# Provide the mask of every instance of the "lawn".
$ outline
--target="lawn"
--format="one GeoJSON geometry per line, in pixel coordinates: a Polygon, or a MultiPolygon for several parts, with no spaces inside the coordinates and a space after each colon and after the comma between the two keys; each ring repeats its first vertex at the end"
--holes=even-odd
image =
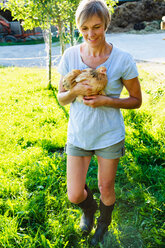
{"type": "MultiPolygon", "coordinates": [[[[78,228],[81,212],[76,206],[75,208],[68,202],[66,192],[66,155],[63,151],[66,139],[69,106],[64,108],[59,105],[56,97],[59,77],[55,69],[53,69],[53,90],[47,90],[46,85],[46,70],[37,68],[18,68],[0,68],[1,77],[0,82],[0,185],[0,247],[11,248],[15,247],[50,248],[73,248],[88,248],[91,235],[87,238],[82,237],[78,228]]],[[[99,247],[116,248],[162,248],[165,237],[164,224],[164,184],[165,180],[164,165],[164,136],[165,132],[164,128],[165,114],[164,116],[165,88],[164,84],[165,72],[153,73],[154,69],[147,70],[143,64],[139,64],[140,80],[143,93],[143,104],[141,108],[136,110],[123,110],[126,128],[126,155],[121,159],[118,169],[116,180],[116,205],[113,215],[113,220],[106,238],[104,245],[100,244],[99,247]]],[[[87,181],[94,193],[95,198],[99,201],[99,194],[97,186],[97,162],[94,156],[89,167],[87,181]]],[[[124,90],[123,95],[127,94],[124,90]]]]}

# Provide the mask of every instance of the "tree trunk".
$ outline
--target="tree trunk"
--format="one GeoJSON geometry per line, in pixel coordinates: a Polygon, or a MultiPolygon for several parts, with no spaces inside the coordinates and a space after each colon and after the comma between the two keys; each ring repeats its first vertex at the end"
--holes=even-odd
{"type": "Polygon", "coordinates": [[[73,29],[74,31],[73,27],[73,24],[74,23],[70,22],[70,39],[72,47],[74,44],[74,36],[73,29]]]}
{"type": "Polygon", "coordinates": [[[52,37],[51,30],[51,26],[49,26],[49,41],[48,39],[49,44],[48,49],[49,49],[48,54],[48,68],[47,66],[48,70],[48,89],[50,89],[52,87],[51,82],[51,72],[52,58],[52,37]]]}
{"type": "Polygon", "coordinates": [[[60,20],[58,24],[59,32],[60,41],[61,51],[62,55],[63,54],[65,50],[64,35],[64,27],[62,22],[60,20]]]}
{"type": "Polygon", "coordinates": [[[48,24],[47,26],[47,30],[46,28],[43,32],[45,44],[46,54],[46,63],[47,73],[48,83],[47,88],[50,89],[51,89],[52,85],[51,84],[51,65],[52,63],[51,58],[52,60],[51,56],[52,42],[51,26],[50,21],[50,19],[47,24],[48,24]]]}

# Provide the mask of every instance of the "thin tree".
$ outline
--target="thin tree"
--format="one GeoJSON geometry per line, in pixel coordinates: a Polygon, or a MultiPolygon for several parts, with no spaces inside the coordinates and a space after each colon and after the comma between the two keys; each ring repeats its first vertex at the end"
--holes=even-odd
{"type": "MultiPolygon", "coordinates": [[[[24,29],[32,29],[36,27],[41,27],[47,35],[47,40],[46,45],[48,46],[47,51],[47,57],[48,65],[47,63],[48,73],[48,88],[51,88],[51,48],[52,40],[51,25],[58,26],[60,42],[62,55],[65,49],[65,43],[68,41],[67,36],[69,33],[71,46],[74,44],[75,16],[75,12],[80,0],[21,0],[8,0],[5,5],[1,4],[1,8],[10,10],[12,15],[14,19],[21,20],[21,24],[23,25],[24,29]],[[69,32],[66,31],[69,29],[69,32]]],[[[112,13],[114,5],[117,3],[113,0],[106,0],[106,1],[112,13]]]]}

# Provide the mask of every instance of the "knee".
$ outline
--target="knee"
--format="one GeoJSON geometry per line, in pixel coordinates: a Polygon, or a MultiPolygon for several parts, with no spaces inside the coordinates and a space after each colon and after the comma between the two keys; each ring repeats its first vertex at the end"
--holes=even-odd
{"type": "Polygon", "coordinates": [[[68,196],[68,200],[72,203],[77,204],[81,202],[82,202],[83,194],[84,193],[74,192],[69,191],[67,192],[68,196]]]}
{"type": "Polygon", "coordinates": [[[107,195],[111,194],[114,190],[114,181],[110,181],[108,182],[100,183],[98,187],[99,187],[99,192],[100,190],[101,195],[107,195]]]}

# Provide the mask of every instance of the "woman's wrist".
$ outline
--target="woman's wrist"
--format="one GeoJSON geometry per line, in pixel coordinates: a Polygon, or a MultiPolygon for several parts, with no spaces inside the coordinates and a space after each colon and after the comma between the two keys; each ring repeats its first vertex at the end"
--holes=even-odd
{"type": "Polygon", "coordinates": [[[73,92],[71,88],[70,90],[64,92],[60,92],[58,95],[58,99],[59,103],[63,106],[69,104],[75,100],[76,96],[74,93],[74,90],[73,92]]]}
{"type": "Polygon", "coordinates": [[[108,107],[112,107],[113,99],[113,98],[106,96],[104,102],[105,100],[104,105],[104,106],[108,107]]]}
{"type": "Polygon", "coordinates": [[[76,98],[77,97],[77,93],[75,87],[73,87],[73,88],[68,91],[70,92],[68,92],[71,97],[76,98]]]}
{"type": "Polygon", "coordinates": [[[115,108],[131,109],[135,109],[140,107],[141,105],[141,101],[137,98],[133,97],[129,96],[131,97],[123,98],[117,98],[107,97],[105,101],[105,106],[115,108]]]}

